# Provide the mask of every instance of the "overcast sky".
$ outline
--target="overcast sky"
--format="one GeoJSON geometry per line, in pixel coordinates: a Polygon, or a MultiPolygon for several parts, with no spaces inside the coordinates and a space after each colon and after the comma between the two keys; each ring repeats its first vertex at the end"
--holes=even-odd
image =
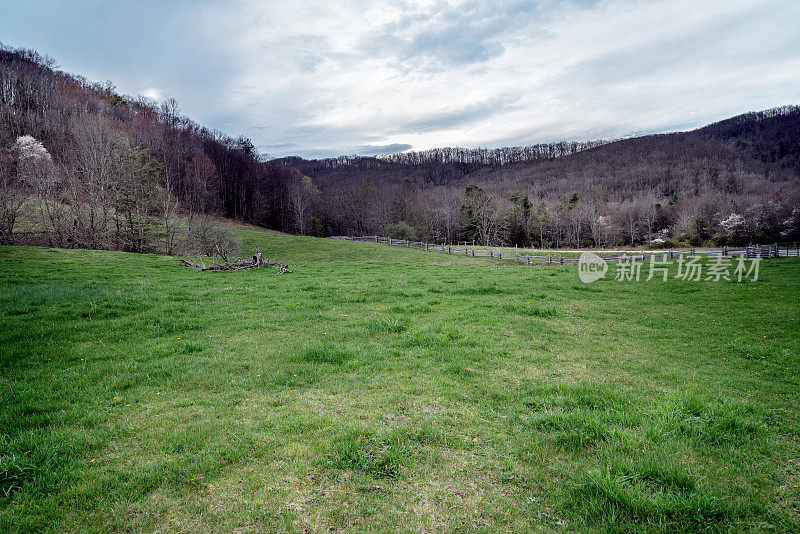
{"type": "Polygon", "coordinates": [[[346,154],[374,154],[445,146],[506,146],[565,140],[598,139],[691,128],[744,112],[800,102],[800,3],[796,0],[607,1],[407,2],[401,0],[300,2],[167,0],[131,2],[1,0],[0,5],[0,41],[10,46],[34,48],[55,58],[63,69],[97,81],[112,80],[122,93],[177,99],[185,115],[208,127],[251,138],[261,152],[276,156],[295,154],[312,157],[346,154]]]}

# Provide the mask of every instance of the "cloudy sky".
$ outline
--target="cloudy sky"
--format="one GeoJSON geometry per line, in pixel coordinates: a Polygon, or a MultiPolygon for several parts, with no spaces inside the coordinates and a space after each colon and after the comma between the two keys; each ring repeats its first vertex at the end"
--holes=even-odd
{"type": "Polygon", "coordinates": [[[10,46],[34,48],[55,58],[63,69],[97,81],[112,80],[122,93],[177,99],[184,113],[205,126],[251,138],[261,152],[276,156],[295,154],[312,157],[346,154],[375,154],[443,146],[497,146],[616,137],[691,128],[747,111],[800,102],[800,4],[797,0],[540,1],[344,1],[306,2],[239,0],[211,1],[164,0],[131,2],[1,0],[0,5],[0,41],[10,46]]]}

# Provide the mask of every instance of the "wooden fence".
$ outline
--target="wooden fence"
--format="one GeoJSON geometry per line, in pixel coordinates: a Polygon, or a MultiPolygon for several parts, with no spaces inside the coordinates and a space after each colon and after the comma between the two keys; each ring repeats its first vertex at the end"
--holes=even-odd
{"type": "MultiPolygon", "coordinates": [[[[767,245],[750,245],[746,247],[732,248],[734,247],[680,249],[641,251],[592,251],[607,262],[626,261],[650,261],[654,256],[660,259],[666,256],[670,259],[681,257],[699,258],[744,256],[750,258],[800,257],[799,243],[777,244],[767,245]]],[[[458,245],[431,244],[419,241],[400,240],[378,236],[334,236],[330,239],[336,239],[382,243],[444,253],[465,255],[473,257],[488,257],[531,265],[546,265],[550,264],[561,265],[578,263],[580,254],[566,256],[554,254],[531,255],[518,252],[505,252],[458,245]]]]}

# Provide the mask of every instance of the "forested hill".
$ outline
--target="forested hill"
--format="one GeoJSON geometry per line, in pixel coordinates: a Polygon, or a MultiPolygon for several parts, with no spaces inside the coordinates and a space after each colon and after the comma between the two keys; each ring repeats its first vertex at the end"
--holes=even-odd
{"type": "Polygon", "coordinates": [[[764,111],[747,113],[706,126],[692,133],[702,137],[719,141],[741,150],[745,155],[767,163],[776,163],[781,167],[800,172],[800,106],[786,106],[764,111]]]}
{"type": "MultiPolygon", "coordinates": [[[[652,167],[681,167],[694,166],[696,171],[705,171],[710,166],[728,167],[735,162],[749,169],[761,168],[769,172],[774,170],[784,177],[800,172],[800,106],[787,106],[763,111],[743,114],[692,131],[651,135],[613,141],[565,142],[518,147],[487,149],[445,148],[375,157],[353,156],[308,160],[298,157],[287,157],[276,160],[295,167],[324,185],[345,181],[367,181],[371,183],[411,181],[419,185],[445,185],[465,178],[487,180],[490,188],[503,188],[505,181],[536,188],[537,173],[547,174],[553,170],[573,172],[576,164],[591,173],[594,163],[601,167],[609,160],[613,160],[631,174],[643,173],[647,160],[654,158],[652,167]]],[[[583,189],[582,179],[576,176],[575,183],[567,185],[576,190],[583,189]]]]}
{"type": "Polygon", "coordinates": [[[377,232],[391,223],[390,230],[414,235],[470,238],[479,234],[484,241],[509,243],[535,241],[543,245],[582,245],[722,242],[796,239],[800,212],[800,106],[789,106],[744,114],[691,131],[651,135],[608,142],[545,145],[514,149],[483,150],[447,149],[385,157],[358,157],[308,161],[296,157],[282,160],[310,176],[325,193],[327,210],[324,218],[339,233],[377,232]],[[469,185],[474,183],[492,203],[490,222],[484,230],[463,221],[472,209],[469,185]]]}
{"type": "Polygon", "coordinates": [[[264,162],[248,139],[210,131],[181,114],[174,99],[160,103],[119,94],[110,82],[99,84],[59,70],[53,60],[34,51],[0,47],[0,243],[22,242],[19,235],[44,232],[50,245],[174,253],[197,237],[208,248],[215,233],[207,221],[222,216],[298,234],[382,234],[431,241],[475,240],[482,243],[554,246],[652,245],[800,240],[800,107],[792,106],[744,114],[693,131],[645,136],[615,141],[566,142],[494,149],[447,148],[377,157],[343,157],[311,161],[295,157],[264,162]]]}
{"type": "Polygon", "coordinates": [[[472,173],[485,168],[494,168],[515,164],[529,164],[552,160],[603,145],[604,141],[598,140],[585,142],[563,142],[514,147],[468,149],[456,147],[439,148],[422,151],[410,151],[378,157],[356,156],[344,156],[315,160],[306,160],[297,156],[282,158],[276,160],[297,168],[306,174],[327,182],[337,181],[341,179],[369,177],[373,179],[385,178],[390,180],[399,175],[404,180],[410,177],[434,184],[443,184],[454,178],[472,173]]]}
{"type": "MultiPolygon", "coordinates": [[[[23,136],[31,136],[42,144],[52,160],[52,175],[58,178],[59,195],[65,197],[74,190],[73,200],[83,206],[111,202],[111,198],[96,198],[93,192],[119,190],[120,168],[111,173],[113,163],[140,150],[144,163],[157,163],[158,171],[152,179],[167,198],[162,198],[168,206],[170,198],[178,200],[181,208],[197,213],[213,213],[257,224],[276,227],[288,227],[284,184],[296,177],[297,172],[278,163],[262,163],[252,143],[244,137],[235,138],[204,128],[181,114],[175,100],[159,103],[140,97],[131,97],[118,94],[111,82],[93,83],[80,76],[59,71],[54,60],[32,50],[16,49],[0,45],[0,157],[0,161],[13,166],[18,155],[12,149],[17,139],[23,136]]],[[[69,221],[58,221],[78,228],[73,237],[87,246],[110,246],[108,235],[97,236],[94,228],[81,228],[88,214],[75,211],[69,221]]]]}

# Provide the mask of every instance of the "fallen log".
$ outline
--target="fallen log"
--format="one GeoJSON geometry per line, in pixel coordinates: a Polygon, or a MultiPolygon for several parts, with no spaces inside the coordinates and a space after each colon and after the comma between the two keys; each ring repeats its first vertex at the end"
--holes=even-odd
{"type": "Polygon", "coordinates": [[[198,264],[184,259],[178,260],[182,265],[187,266],[200,271],[231,271],[254,268],[270,267],[274,268],[281,274],[292,273],[285,264],[273,263],[268,260],[263,260],[261,253],[258,249],[252,259],[241,259],[231,262],[217,262],[207,265],[202,261],[198,264]]]}

